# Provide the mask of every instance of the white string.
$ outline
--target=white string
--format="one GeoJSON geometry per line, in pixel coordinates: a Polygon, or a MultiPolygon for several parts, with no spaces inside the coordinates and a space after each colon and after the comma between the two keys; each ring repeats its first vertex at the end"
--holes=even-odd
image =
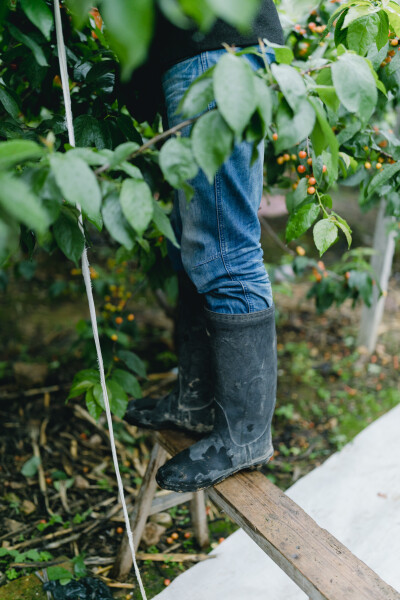
{"type": "MultiPolygon", "coordinates": [[[[132,557],[135,572],[143,600],[147,600],[145,591],[137,564],[132,534],[122,481],[119,468],[114,436],[111,414],[107,390],[101,349],[98,332],[95,306],[93,296],[89,265],[86,246],[85,246],[81,257],[82,263],[82,271],[88,300],[93,333],[96,349],[100,374],[100,378],[108,424],[111,448],[115,471],[117,480],[120,499],[122,505],[128,539],[132,557]]],[[[60,7],[59,0],[54,0],[54,7],[56,32],[61,78],[66,114],[66,119],[70,146],[75,146],[75,140],[71,104],[65,46],[63,36],[60,7]]],[[[77,203],[76,205],[79,212],[79,225],[83,235],[84,233],[81,206],[77,203]]]]}

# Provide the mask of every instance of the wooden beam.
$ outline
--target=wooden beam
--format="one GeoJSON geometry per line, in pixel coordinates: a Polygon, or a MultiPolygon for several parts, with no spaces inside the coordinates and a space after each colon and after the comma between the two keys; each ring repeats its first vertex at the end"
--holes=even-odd
{"type": "Polygon", "coordinates": [[[164,496],[155,497],[153,500],[149,512],[149,516],[165,511],[173,507],[192,501],[194,494],[189,492],[180,494],[178,493],[172,492],[164,496]]]}
{"type": "MultiPolygon", "coordinates": [[[[319,526],[310,516],[260,472],[254,471],[244,471],[207,490],[207,495],[235,521],[306,594],[313,600],[400,600],[400,594],[383,580],[370,568],[327,531],[319,526]]],[[[192,444],[194,440],[174,432],[160,432],[157,436],[160,443],[172,456],[192,444]]]]}

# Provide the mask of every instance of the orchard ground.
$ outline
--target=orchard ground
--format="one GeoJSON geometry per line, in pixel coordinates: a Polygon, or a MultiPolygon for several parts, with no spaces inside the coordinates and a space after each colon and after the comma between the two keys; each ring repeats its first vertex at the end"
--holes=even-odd
{"type": "MultiPolygon", "coordinates": [[[[20,263],[1,298],[0,323],[2,338],[0,361],[0,418],[2,433],[0,487],[4,492],[0,499],[0,540],[3,548],[19,546],[21,554],[37,548],[40,561],[49,562],[61,556],[82,557],[90,573],[97,574],[115,556],[122,536],[123,522],[121,513],[109,514],[117,502],[117,488],[103,420],[96,427],[74,408],[85,404],[81,397],[65,402],[74,373],[86,367],[85,342],[76,330],[76,324],[88,316],[86,301],[81,291],[80,274],[59,253],[51,255],[39,255],[36,271],[32,273],[27,262],[20,263]],[[38,473],[32,462],[34,431],[38,431],[46,493],[40,490],[38,473]],[[55,391],[36,393],[28,391],[50,386],[55,391]]],[[[313,300],[305,298],[314,276],[311,272],[300,280],[277,281],[274,285],[278,319],[279,387],[274,425],[275,457],[262,471],[283,490],[323,461],[372,421],[400,401],[398,374],[400,350],[400,261],[397,253],[386,303],[386,311],[376,352],[370,357],[357,348],[356,340],[361,308],[353,310],[349,302],[317,315],[313,300]]],[[[143,380],[143,392],[158,395],[170,389],[174,378],[173,322],[153,296],[139,291],[119,314],[125,320],[132,314],[137,328],[133,349],[147,362],[148,381],[143,380]]],[[[152,444],[151,436],[114,418],[124,484],[131,501],[137,494],[152,444]]],[[[162,552],[195,553],[200,551],[193,536],[188,507],[184,505],[169,511],[171,519],[162,534],[147,545],[143,541],[139,550],[152,553],[162,552]]],[[[374,212],[362,216],[350,189],[342,187],[335,203],[353,228],[355,245],[371,246],[374,226],[374,212]]],[[[150,598],[191,563],[141,561],[140,566],[150,598]]],[[[4,552],[0,559],[1,583],[6,583],[36,569],[14,565],[34,563],[35,554],[17,558],[4,552]]],[[[211,545],[215,546],[236,528],[228,519],[209,503],[208,510],[211,545]]],[[[115,269],[108,246],[95,246],[89,251],[93,268],[100,273],[115,269]]],[[[284,253],[272,238],[263,232],[263,248],[272,267],[279,265],[284,253]]],[[[283,240],[286,216],[268,219],[272,228],[283,240]]],[[[326,267],[345,249],[338,244],[324,258],[326,267]]],[[[301,242],[306,252],[318,259],[310,237],[301,242]]],[[[121,274],[120,285],[129,289],[129,264],[121,274]]],[[[115,596],[124,598],[133,591],[129,588],[115,591],[115,596]]],[[[108,303],[99,295],[96,300],[98,306],[108,303]]],[[[104,298],[111,292],[104,285],[104,298]]],[[[131,597],[139,598],[136,587],[131,597]]],[[[127,583],[135,584],[132,575],[127,583]]]]}

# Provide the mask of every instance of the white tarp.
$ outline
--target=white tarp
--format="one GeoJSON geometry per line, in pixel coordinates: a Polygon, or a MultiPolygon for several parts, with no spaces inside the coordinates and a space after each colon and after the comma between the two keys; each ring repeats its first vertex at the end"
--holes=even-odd
{"type": "MultiPolygon", "coordinates": [[[[286,493],[310,515],[322,527],[328,530],[388,583],[400,592],[400,405],[367,427],[350,443],[288,489],[286,493]]],[[[238,530],[212,552],[217,557],[198,564],[179,576],[173,583],[155,598],[162,600],[267,600],[307,600],[306,596],[242,530],[238,530]]]]}

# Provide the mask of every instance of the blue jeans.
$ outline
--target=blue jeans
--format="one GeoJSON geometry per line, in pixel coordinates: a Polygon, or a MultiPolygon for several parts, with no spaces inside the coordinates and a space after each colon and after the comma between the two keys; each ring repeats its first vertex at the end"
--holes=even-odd
{"type": "MultiPolygon", "coordinates": [[[[217,172],[213,184],[209,183],[202,170],[190,183],[194,189],[194,196],[188,204],[183,190],[176,192],[171,221],[181,250],[170,247],[170,254],[175,270],[185,270],[200,294],[204,294],[207,307],[214,312],[232,314],[250,313],[264,310],[273,304],[271,285],[264,265],[260,239],[261,234],[258,214],[263,188],[264,141],[258,145],[258,159],[250,166],[253,145],[246,141],[236,145],[231,156],[217,172]]],[[[223,56],[227,50],[219,49],[204,52],[174,65],[165,72],[162,81],[165,99],[167,127],[173,127],[184,120],[176,111],[180,101],[190,84],[223,56]]],[[[254,70],[264,67],[262,58],[249,53],[246,58],[254,70]]],[[[275,59],[273,48],[267,48],[267,60],[272,63],[275,59]]],[[[182,135],[190,135],[190,126],[182,130],[182,135]]],[[[212,102],[208,111],[216,106],[212,102]]]]}

